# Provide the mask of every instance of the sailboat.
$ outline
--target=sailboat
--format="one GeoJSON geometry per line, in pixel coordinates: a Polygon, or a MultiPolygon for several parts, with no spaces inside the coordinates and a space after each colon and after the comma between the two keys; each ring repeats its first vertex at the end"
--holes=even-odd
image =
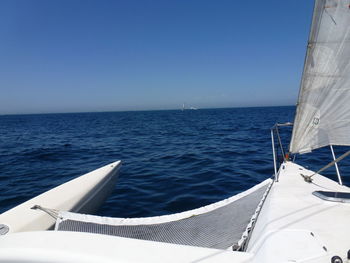
{"type": "Polygon", "coordinates": [[[182,110],[182,111],[187,110],[198,110],[198,108],[191,106],[187,108],[186,107],[185,103],[183,103],[182,110]]]}
{"type": "MultiPolygon", "coordinates": [[[[265,262],[330,262],[335,263],[350,262],[350,188],[342,184],[341,176],[339,171],[337,183],[319,174],[331,166],[336,166],[343,158],[350,155],[350,151],[340,156],[335,156],[333,147],[337,145],[350,146],[350,13],[349,1],[341,0],[316,0],[294,123],[276,124],[271,129],[274,176],[239,194],[213,204],[196,209],[175,214],[148,218],[110,218],[78,213],[71,206],[54,203],[64,197],[69,204],[69,196],[73,192],[60,188],[55,190],[53,196],[46,198],[47,192],[31,201],[0,215],[0,262],[265,262]],[[322,147],[330,147],[333,159],[318,171],[312,171],[295,163],[295,156],[311,152],[322,147]],[[279,130],[292,124],[293,130],[289,150],[285,152],[279,130]],[[282,154],[282,162],[278,163],[276,147],[282,154]],[[54,230],[48,231],[53,221],[55,225],[54,230]],[[41,223],[51,217],[51,223],[41,223]],[[17,224],[22,226],[15,228],[11,226],[17,224]],[[40,219],[36,222],[35,214],[40,219]]],[[[96,174],[113,174],[120,164],[118,161],[115,165],[96,174]]],[[[68,182],[64,188],[73,189],[68,182]]],[[[81,189],[85,184],[79,184],[81,189]]]]}

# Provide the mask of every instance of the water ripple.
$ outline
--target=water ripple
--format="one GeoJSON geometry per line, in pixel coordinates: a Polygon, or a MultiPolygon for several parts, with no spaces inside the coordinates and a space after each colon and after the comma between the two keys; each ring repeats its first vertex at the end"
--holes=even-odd
{"type": "MultiPolygon", "coordinates": [[[[97,213],[101,215],[125,217],[161,215],[196,208],[228,197],[252,186],[271,176],[273,172],[269,129],[276,122],[293,121],[294,107],[268,107],[264,108],[221,109],[190,111],[159,111],[61,114],[0,116],[0,213],[5,210],[70,179],[113,161],[121,159],[123,164],[119,180],[111,196],[97,213]]],[[[329,160],[329,152],[322,148],[319,155],[311,157],[300,157],[299,161],[311,165],[313,169],[319,168],[329,160]]],[[[350,181],[345,168],[350,163],[345,161],[340,171],[344,171],[344,180],[347,185],[350,181]]],[[[330,170],[329,177],[335,178],[334,173],[330,170]]],[[[284,139],[291,135],[287,132],[284,139]]],[[[340,147],[339,154],[344,150],[340,147]]]]}

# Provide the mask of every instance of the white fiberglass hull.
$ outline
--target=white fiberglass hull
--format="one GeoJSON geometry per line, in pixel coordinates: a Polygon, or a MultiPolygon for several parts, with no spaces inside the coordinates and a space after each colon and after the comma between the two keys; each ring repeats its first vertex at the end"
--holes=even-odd
{"type": "Polygon", "coordinates": [[[147,263],[177,263],[181,262],[185,263],[215,263],[250,262],[252,255],[248,253],[189,246],[171,244],[133,239],[105,235],[86,233],[62,231],[41,231],[37,232],[16,233],[0,237],[0,263],[5,262],[23,262],[31,263],[35,262],[86,263],[134,263],[138,262],[147,263]]]}
{"type": "Polygon", "coordinates": [[[113,189],[118,176],[119,170],[121,166],[121,162],[117,161],[90,172],[50,190],[19,205],[7,211],[0,215],[0,223],[8,227],[8,234],[18,232],[45,230],[49,229],[55,224],[55,219],[43,211],[30,209],[37,205],[46,208],[69,211],[73,211],[86,213],[93,212],[98,208],[113,189]]]}
{"type": "MultiPolygon", "coordinates": [[[[268,263],[281,262],[306,262],[311,263],[322,262],[329,263],[334,256],[340,257],[343,261],[347,263],[347,252],[350,248],[350,230],[348,223],[350,212],[350,203],[334,202],[321,199],[313,194],[314,191],[350,192],[349,188],[317,174],[313,178],[313,183],[305,182],[300,173],[310,176],[313,172],[291,162],[282,164],[279,174],[279,180],[272,185],[264,202],[252,231],[250,232],[249,241],[245,252],[236,252],[229,249],[216,249],[165,243],[114,236],[77,232],[59,231],[33,232],[9,234],[0,237],[0,262],[6,262],[10,261],[23,262],[43,261],[50,262],[251,262],[255,263],[262,262],[268,263]],[[138,253],[134,253],[136,248],[138,253]]],[[[231,229],[225,229],[230,233],[231,229]]]]}
{"type": "Polygon", "coordinates": [[[253,231],[247,248],[247,252],[254,254],[259,261],[272,263],[277,262],[331,262],[331,258],[336,256],[342,258],[343,262],[347,262],[347,254],[350,249],[350,229],[349,225],[350,211],[350,203],[344,202],[336,202],[322,199],[314,195],[313,192],[320,191],[350,193],[350,188],[339,184],[319,174],[315,174],[311,183],[306,182],[301,174],[309,176],[315,173],[307,169],[292,162],[286,162],[282,164],[279,173],[279,181],[274,183],[264,203],[253,231]]]}

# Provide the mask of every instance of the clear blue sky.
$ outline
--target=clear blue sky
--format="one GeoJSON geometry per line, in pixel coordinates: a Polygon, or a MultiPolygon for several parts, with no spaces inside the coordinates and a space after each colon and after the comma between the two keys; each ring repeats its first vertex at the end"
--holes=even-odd
{"type": "Polygon", "coordinates": [[[281,105],[294,105],[297,97],[311,19],[313,0],[253,0],[249,1],[227,0],[156,0],[93,1],[85,0],[40,0],[0,0],[0,114],[20,113],[99,111],[181,108],[183,101],[194,108],[281,105]]]}

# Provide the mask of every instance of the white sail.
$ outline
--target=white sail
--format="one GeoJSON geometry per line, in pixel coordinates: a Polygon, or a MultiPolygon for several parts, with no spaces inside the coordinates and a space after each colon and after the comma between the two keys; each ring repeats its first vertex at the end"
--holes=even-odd
{"type": "Polygon", "coordinates": [[[350,1],[346,0],[316,0],[310,35],[308,45],[300,91],[299,95],[290,151],[294,153],[304,153],[328,145],[350,145],[350,29],[350,1]]]}

